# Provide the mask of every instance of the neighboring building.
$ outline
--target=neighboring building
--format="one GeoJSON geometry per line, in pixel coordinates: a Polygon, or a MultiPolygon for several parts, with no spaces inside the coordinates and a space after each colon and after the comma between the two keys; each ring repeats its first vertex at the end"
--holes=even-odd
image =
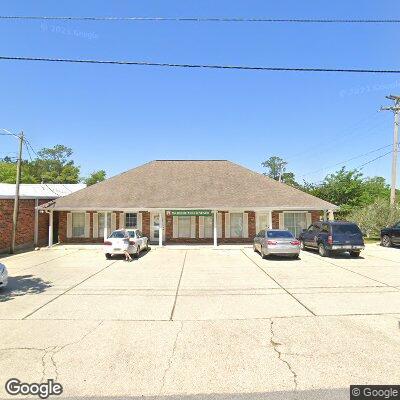
{"type": "MultiPolygon", "coordinates": [[[[19,210],[16,237],[16,248],[20,248],[34,246],[43,246],[48,244],[49,213],[41,212],[34,208],[57,198],[70,194],[86,187],[86,184],[20,184],[20,191],[19,210]]],[[[11,244],[11,235],[15,193],[15,184],[0,183],[0,252],[7,252],[11,244]]],[[[53,226],[56,232],[57,227],[53,226]]]]}
{"type": "Polygon", "coordinates": [[[153,161],[61,198],[40,207],[54,215],[54,224],[58,223],[59,240],[63,243],[103,242],[103,236],[118,228],[138,227],[152,242],[165,243],[235,243],[251,242],[256,233],[264,227],[279,228],[287,228],[297,235],[312,222],[318,220],[332,210],[336,210],[337,206],[236,164],[223,160],[160,160],[153,161]]]}

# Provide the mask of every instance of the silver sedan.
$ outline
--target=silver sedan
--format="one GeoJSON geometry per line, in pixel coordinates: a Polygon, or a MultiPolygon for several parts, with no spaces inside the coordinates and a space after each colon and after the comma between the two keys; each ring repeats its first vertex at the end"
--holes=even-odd
{"type": "Polygon", "coordinates": [[[0,288],[5,287],[7,286],[8,280],[8,274],[7,269],[4,264],[0,263],[0,288]]]}
{"type": "Polygon", "coordinates": [[[286,230],[266,229],[259,232],[254,239],[253,247],[254,251],[258,251],[263,259],[270,255],[276,255],[289,256],[295,258],[299,258],[300,248],[300,243],[293,235],[290,231],[286,230]]]}

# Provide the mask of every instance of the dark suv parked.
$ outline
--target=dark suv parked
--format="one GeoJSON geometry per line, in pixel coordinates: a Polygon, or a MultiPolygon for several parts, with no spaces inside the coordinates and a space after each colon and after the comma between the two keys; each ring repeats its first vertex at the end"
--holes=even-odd
{"type": "Polygon", "coordinates": [[[392,226],[381,230],[381,242],[382,246],[387,247],[389,247],[393,245],[400,245],[400,220],[399,222],[392,226]]]}
{"type": "Polygon", "coordinates": [[[319,253],[322,257],[329,256],[329,254],[334,253],[344,252],[348,251],[352,257],[357,257],[360,255],[360,251],[364,249],[364,242],[362,233],[358,226],[354,223],[342,221],[325,221],[312,224],[308,229],[302,231],[299,237],[301,244],[301,249],[310,248],[314,248],[318,249],[319,253]]]}

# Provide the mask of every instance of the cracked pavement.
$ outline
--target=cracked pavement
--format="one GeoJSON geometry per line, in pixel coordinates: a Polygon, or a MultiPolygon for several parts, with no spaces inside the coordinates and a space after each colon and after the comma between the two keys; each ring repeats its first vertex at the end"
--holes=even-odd
{"type": "Polygon", "coordinates": [[[130,264],[117,260],[107,261],[99,250],[60,247],[1,258],[10,271],[10,287],[0,295],[0,398],[9,398],[3,389],[5,381],[14,376],[24,382],[43,382],[51,378],[63,384],[63,398],[121,398],[147,396],[175,398],[212,399],[287,399],[347,399],[349,384],[383,384],[398,383],[400,379],[400,249],[386,249],[369,245],[362,259],[351,259],[347,256],[324,259],[312,252],[303,252],[299,261],[273,259],[264,261],[248,247],[226,248],[222,246],[216,250],[209,248],[155,248],[130,264]]]}

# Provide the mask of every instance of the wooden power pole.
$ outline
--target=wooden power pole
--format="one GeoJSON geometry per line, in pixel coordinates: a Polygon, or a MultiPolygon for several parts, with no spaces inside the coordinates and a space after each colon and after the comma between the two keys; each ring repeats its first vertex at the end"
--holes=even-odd
{"type": "Polygon", "coordinates": [[[23,144],[24,140],[24,135],[22,131],[19,136],[19,154],[17,163],[16,180],[15,196],[14,203],[13,216],[12,227],[11,238],[10,253],[13,254],[15,250],[15,244],[17,228],[18,217],[19,203],[19,192],[21,173],[22,151],[23,144]]]}
{"type": "Polygon", "coordinates": [[[392,111],[394,114],[394,131],[393,146],[392,159],[391,182],[390,205],[394,206],[396,202],[396,193],[397,171],[397,159],[399,147],[399,142],[398,133],[399,123],[400,101],[400,96],[391,95],[386,97],[394,102],[394,105],[390,107],[381,107],[381,111],[385,110],[386,111],[392,111]]]}

